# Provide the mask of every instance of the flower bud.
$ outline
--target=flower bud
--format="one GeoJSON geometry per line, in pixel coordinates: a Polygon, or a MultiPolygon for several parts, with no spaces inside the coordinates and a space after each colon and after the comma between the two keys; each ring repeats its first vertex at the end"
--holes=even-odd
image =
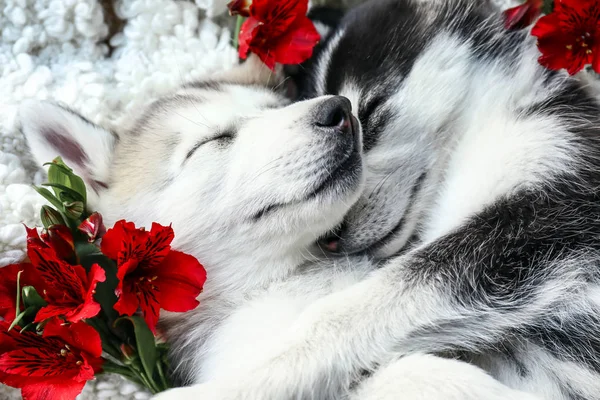
{"type": "Polygon", "coordinates": [[[64,225],[65,222],[62,216],[58,211],[51,207],[44,205],[41,210],[40,216],[43,224],[46,229],[53,225],[64,225]]]}
{"type": "Polygon", "coordinates": [[[82,214],[84,210],[84,206],[83,202],[79,201],[72,201],[74,202],[64,203],[65,211],[65,213],[68,218],[74,219],[78,219],[82,214]]]}
{"type": "Polygon", "coordinates": [[[244,17],[250,17],[250,7],[253,1],[249,0],[231,0],[227,5],[230,15],[240,15],[244,17]]]}
{"type": "Polygon", "coordinates": [[[121,353],[123,354],[124,358],[123,362],[126,364],[130,363],[136,359],[136,353],[135,351],[130,345],[126,344],[121,344],[120,347],[121,353]]]}
{"type": "Polygon", "coordinates": [[[102,237],[106,231],[106,229],[103,223],[101,214],[94,212],[85,220],[79,225],[78,230],[87,236],[90,243],[94,242],[97,239],[102,237]]]}

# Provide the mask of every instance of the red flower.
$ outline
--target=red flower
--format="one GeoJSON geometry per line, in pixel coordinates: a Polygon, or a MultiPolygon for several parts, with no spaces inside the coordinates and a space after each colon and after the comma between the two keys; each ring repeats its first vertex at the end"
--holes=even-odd
{"type": "MultiPolygon", "coordinates": [[[[53,244],[52,240],[46,241],[39,237],[35,229],[28,229],[28,255],[33,265],[33,270],[38,283],[33,285],[40,295],[48,304],[37,313],[35,322],[39,322],[52,317],[61,316],[71,322],[76,322],[82,319],[96,316],[100,310],[100,306],[93,297],[98,282],[105,282],[105,272],[99,265],[95,264],[91,267],[89,275],[81,265],[72,265],[57,256],[53,246],[47,244],[53,244]]],[[[57,233],[62,239],[71,235],[61,235],[57,233]]],[[[51,234],[47,236],[52,239],[51,234]]]]}
{"type": "Polygon", "coordinates": [[[274,69],[276,63],[287,64],[298,64],[308,59],[312,54],[314,46],[318,43],[320,36],[310,19],[306,16],[308,4],[307,0],[254,0],[250,7],[250,16],[241,27],[239,38],[239,56],[245,60],[249,52],[255,53],[270,69],[274,69]]]}
{"type": "Polygon", "coordinates": [[[97,239],[102,237],[106,233],[106,229],[103,223],[101,214],[94,212],[85,220],[79,225],[78,230],[87,236],[90,243],[94,242],[97,239]]]}
{"type": "Polygon", "coordinates": [[[600,13],[600,2],[593,0],[563,0],[555,2],[555,7],[553,12],[539,19],[532,31],[532,35],[538,37],[538,47],[542,54],[539,60],[540,64],[552,70],[567,69],[568,73],[573,75],[582,70],[587,64],[591,64],[594,70],[600,73],[600,31],[599,27],[600,13]]]}
{"type": "Polygon", "coordinates": [[[543,3],[543,0],[527,0],[524,4],[505,10],[503,13],[505,20],[505,28],[513,30],[523,29],[533,23],[537,17],[541,15],[543,3]]]}
{"type": "Polygon", "coordinates": [[[102,352],[100,336],[93,328],[82,322],[71,324],[63,324],[59,319],[53,319],[47,323],[42,336],[28,330],[20,334],[18,327],[8,331],[9,323],[0,321],[0,382],[16,388],[21,388],[23,400],[73,400],[82,390],[87,380],[93,379],[95,374],[101,370],[102,361],[100,357],[102,352]]]}
{"type": "Polygon", "coordinates": [[[40,236],[35,228],[29,228],[25,226],[27,233],[27,243],[28,249],[32,247],[47,249],[49,248],[53,250],[57,257],[66,261],[74,261],[75,255],[75,250],[73,237],[68,227],[61,225],[52,225],[40,236]]]}
{"type": "Polygon", "coordinates": [[[201,293],[206,277],[206,272],[203,267],[194,257],[171,249],[170,244],[174,237],[172,228],[153,223],[151,231],[147,232],[143,228],[137,229],[133,223],[122,220],[117,222],[113,228],[108,230],[102,240],[101,247],[103,254],[117,261],[119,283],[116,289],[118,300],[114,307],[121,314],[132,315],[140,308],[150,329],[154,332],[159,315],[159,308],[174,312],[184,312],[193,309],[199,304],[196,298],[201,293]]]}
{"type": "Polygon", "coordinates": [[[250,0],[231,0],[227,5],[230,15],[240,15],[244,17],[250,17],[250,8],[252,1],[250,0]]]}

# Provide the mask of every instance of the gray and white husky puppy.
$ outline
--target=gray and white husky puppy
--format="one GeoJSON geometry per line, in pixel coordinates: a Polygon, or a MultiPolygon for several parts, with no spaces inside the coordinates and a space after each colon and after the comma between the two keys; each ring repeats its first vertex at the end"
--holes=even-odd
{"type": "Polygon", "coordinates": [[[50,104],[28,104],[21,112],[23,130],[37,159],[43,163],[60,153],[93,187],[92,205],[111,221],[124,217],[146,226],[152,221],[174,224],[177,248],[195,255],[207,266],[209,277],[200,308],[184,316],[164,316],[178,371],[191,386],[159,394],[158,399],[432,399],[600,399],[600,106],[582,83],[564,73],[548,71],[538,65],[535,41],[525,32],[504,32],[499,15],[485,3],[466,0],[374,0],[350,12],[326,38],[313,64],[308,89],[314,99],[291,104],[271,89],[274,78],[252,62],[208,81],[190,84],[152,104],[130,128],[114,134],[94,125],[69,110],[50,104]],[[314,260],[315,242],[328,233],[324,246],[334,254],[323,260],[314,260]]]}

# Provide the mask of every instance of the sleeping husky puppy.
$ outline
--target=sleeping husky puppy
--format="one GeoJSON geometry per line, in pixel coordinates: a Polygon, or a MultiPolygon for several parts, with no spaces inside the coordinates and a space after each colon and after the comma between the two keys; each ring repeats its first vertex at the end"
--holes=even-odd
{"type": "Polygon", "coordinates": [[[52,105],[29,105],[21,114],[23,129],[38,160],[45,161],[60,153],[96,191],[94,207],[104,213],[110,222],[122,216],[141,224],[173,222],[178,248],[196,255],[207,267],[210,277],[199,309],[183,317],[168,317],[166,326],[180,367],[188,383],[206,383],[164,393],[159,399],[332,399],[350,396],[359,399],[530,399],[529,392],[547,399],[596,399],[600,390],[599,328],[600,175],[599,106],[578,81],[538,66],[534,40],[525,33],[505,32],[490,8],[467,1],[382,0],[371,2],[349,14],[325,42],[322,54],[316,58],[313,91],[317,98],[291,105],[259,83],[261,74],[247,66],[212,81],[190,85],[154,103],[120,139],[68,111],[52,105]],[[313,243],[328,230],[340,237],[325,241],[324,247],[342,257],[313,262],[313,243]],[[335,94],[349,99],[362,127],[363,141],[347,101],[335,94]]]}
{"type": "MultiPolygon", "coordinates": [[[[346,98],[331,95],[291,105],[269,87],[275,78],[254,60],[209,81],[192,83],[154,102],[129,128],[115,133],[94,125],[75,112],[52,103],[25,103],[20,113],[23,131],[36,158],[40,164],[60,154],[85,180],[90,191],[88,196],[91,208],[102,212],[108,224],[124,217],[146,227],[153,221],[172,223],[176,233],[174,246],[198,257],[206,266],[209,277],[198,309],[184,315],[164,315],[164,328],[172,345],[177,372],[190,384],[247,374],[284,348],[286,335],[303,309],[318,299],[363,280],[376,264],[367,256],[359,255],[337,260],[312,261],[310,253],[317,238],[336,227],[364,190],[364,165],[360,127],[346,98]]],[[[412,387],[415,394],[440,390],[457,398],[507,400],[521,395],[488,376],[482,370],[466,363],[417,355],[408,358],[407,369],[393,373],[405,382],[402,393],[412,387]],[[429,373],[434,368],[443,382],[434,385],[429,373]],[[445,383],[451,375],[458,379],[445,383]]],[[[364,393],[398,392],[384,383],[364,379],[371,387],[361,386],[362,392],[341,390],[337,399],[346,393],[364,398],[364,393]]],[[[163,396],[178,396],[176,391],[163,396]]]]}
{"type": "Polygon", "coordinates": [[[526,395],[493,390],[466,371],[458,360],[480,367],[506,386],[549,399],[600,399],[600,106],[582,83],[563,72],[551,72],[538,65],[535,39],[526,32],[504,31],[501,16],[481,0],[375,0],[351,11],[323,44],[323,51],[313,61],[312,96],[339,95],[349,98],[363,128],[365,184],[358,199],[324,247],[348,260],[362,253],[385,260],[383,266],[358,283],[311,303],[288,332],[285,347],[255,370],[168,393],[160,399],[331,399],[359,383],[355,398],[394,399],[490,399],[498,392],[519,400],[526,395]],[[438,367],[446,360],[448,368],[438,367]]]}
{"type": "MultiPolygon", "coordinates": [[[[109,225],[122,217],[147,227],[154,221],[173,225],[176,235],[172,245],[199,258],[206,266],[209,278],[198,309],[186,314],[163,315],[163,327],[173,348],[177,374],[189,383],[199,383],[236,374],[247,374],[282,348],[284,335],[293,325],[300,312],[317,299],[365,279],[375,264],[363,255],[340,260],[307,261],[317,239],[340,224],[343,217],[356,202],[364,186],[363,155],[360,128],[346,97],[329,96],[289,105],[286,99],[269,88],[276,79],[255,59],[210,81],[192,83],[152,103],[131,127],[120,132],[111,132],[93,124],[72,110],[55,104],[32,102],[23,105],[20,114],[22,129],[35,158],[41,164],[59,155],[83,177],[89,189],[88,199],[92,209],[100,211],[109,225]]],[[[460,380],[480,384],[469,396],[474,400],[487,393],[497,400],[513,398],[515,393],[473,366],[463,363],[460,380]]],[[[458,373],[455,366],[446,360],[415,357],[412,364],[421,366],[413,380],[428,377],[422,371],[433,367],[458,373]]]]}

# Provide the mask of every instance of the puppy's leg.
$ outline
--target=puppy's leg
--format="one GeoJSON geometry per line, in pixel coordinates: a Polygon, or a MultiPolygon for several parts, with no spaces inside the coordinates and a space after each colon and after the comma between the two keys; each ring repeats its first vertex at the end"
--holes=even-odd
{"type": "Polygon", "coordinates": [[[502,384],[477,367],[461,361],[441,358],[432,355],[414,354],[400,359],[378,369],[370,378],[366,379],[350,397],[350,400],[480,400],[540,400],[539,398],[527,393],[516,391],[502,384]]]}

